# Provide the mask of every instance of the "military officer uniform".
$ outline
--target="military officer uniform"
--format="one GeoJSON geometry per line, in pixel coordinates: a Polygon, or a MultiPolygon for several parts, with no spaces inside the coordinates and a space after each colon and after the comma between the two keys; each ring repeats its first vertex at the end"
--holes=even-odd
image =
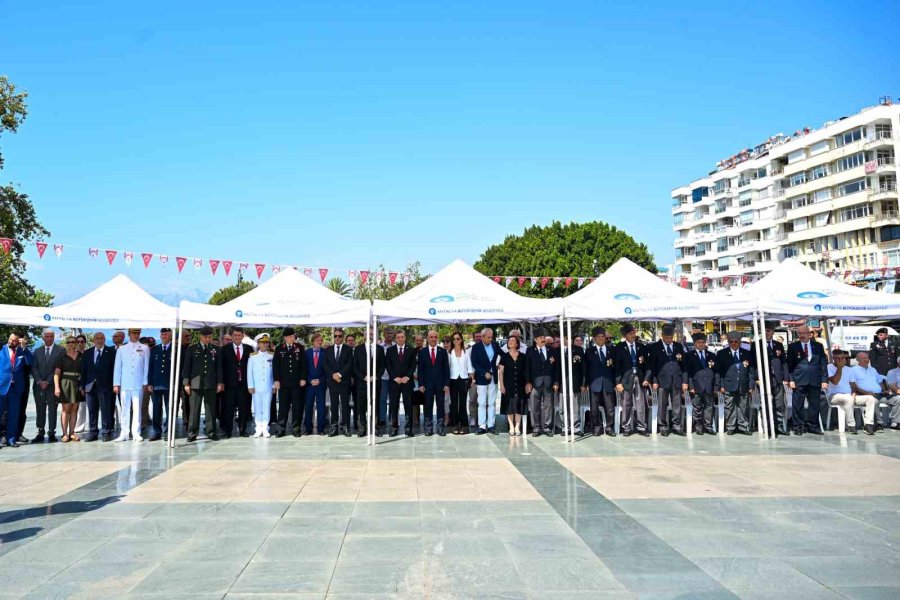
{"type": "MultiPolygon", "coordinates": [[[[629,436],[635,433],[646,436],[650,435],[647,425],[647,408],[641,384],[646,368],[646,355],[644,347],[635,338],[634,342],[621,341],[615,346],[613,355],[615,375],[615,384],[623,386],[622,399],[621,430],[623,435],[629,436]]],[[[629,324],[624,324],[620,330],[623,337],[636,330],[629,324]]]]}
{"type": "MultiPolygon", "coordinates": [[[[776,435],[788,435],[785,426],[785,385],[788,381],[788,370],[784,345],[776,340],[768,339],[763,342],[768,356],[769,368],[769,379],[772,392],[776,435]]],[[[767,339],[770,331],[774,331],[775,323],[767,323],[765,327],[767,339]]]]}
{"type": "MultiPolygon", "coordinates": [[[[273,367],[273,361],[274,353],[267,350],[254,352],[249,356],[247,371],[247,381],[248,387],[252,392],[253,411],[255,423],[255,437],[271,437],[268,428],[271,396],[274,384],[273,367]]],[[[265,332],[254,338],[258,345],[261,342],[269,343],[269,336],[265,332]]]]}
{"type": "MultiPolygon", "coordinates": [[[[576,382],[588,388],[590,396],[591,415],[594,435],[598,436],[604,433],[602,411],[605,415],[606,421],[605,434],[615,437],[615,409],[616,405],[615,386],[616,373],[614,368],[613,347],[609,343],[601,346],[594,345],[584,351],[584,378],[582,382],[576,382]]],[[[596,326],[591,333],[593,338],[600,334],[605,335],[605,329],[596,326]]]]}
{"type": "MultiPolygon", "coordinates": [[[[888,371],[897,366],[897,348],[890,344],[890,339],[881,340],[876,338],[871,344],[869,353],[870,355],[871,366],[875,368],[878,373],[886,376],[888,371]]],[[[876,331],[876,335],[881,333],[888,334],[887,328],[880,328],[876,331]]]]}
{"type": "MultiPolygon", "coordinates": [[[[307,372],[306,353],[303,345],[296,341],[289,345],[284,341],[274,350],[273,363],[273,378],[279,385],[278,433],[279,437],[285,435],[287,431],[288,414],[291,413],[291,433],[296,437],[300,437],[304,411],[303,387],[307,379],[307,372]]],[[[295,336],[295,329],[288,327],[282,331],[283,336],[295,336]]]]}
{"type": "MultiPolygon", "coordinates": [[[[134,342],[130,341],[118,349],[115,355],[113,386],[120,389],[121,408],[120,435],[115,441],[127,441],[130,423],[133,441],[143,441],[141,430],[141,416],[143,393],[146,387],[148,379],[150,356],[150,350],[148,346],[138,341],[134,342]]],[[[140,333],[140,329],[129,329],[129,334],[140,333]]]]}
{"type": "MultiPolygon", "coordinates": [[[[693,433],[698,434],[715,434],[713,425],[716,405],[716,367],[715,354],[707,349],[702,351],[695,348],[686,355],[686,366],[688,382],[692,395],[692,405],[693,433]]],[[[692,337],[695,343],[701,340],[705,341],[708,337],[703,333],[695,333],[692,337]]]]}
{"type": "MultiPolygon", "coordinates": [[[[670,432],[684,436],[684,419],[685,409],[683,401],[683,386],[687,381],[684,358],[685,352],[681,343],[672,341],[668,343],[661,339],[651,344],[648,350],[649,368],[645,380],[652,385],[657,385],[658,411],[658,427],[660,435],[667,436],[670,432]],[[672,410],[671,418],[669,412],[670,405],[672,410]]],[[[670,338],[674,335],[674,327],[667,325],[662,328],[662,336],[670,338]]]]}
{"type": "MultiPolygon", "coordinates": [[[[718,384],[725,397],[725,410],[726,432],[729,436],[738,433],[750,435],[749,414],[749,395],[752,382],[756,380],[754,356],[751,352],[742,348],[732,349],[729,345],[718,352],[715,363],[717,368],[718,384]]],[[[740,342],[741,337],[739,332],[733,331],[727,334],[729,342],[736,341],[740,342]]]]}
{"type": "MultiPolygon", "coordinates": [[[[218,371],[219,350],[215,345],[199,342],[190,346],[185,354],[182,372],[183,386],[190,388],[189,409],[189,420],[187,441],[195,441],[199,432],[201,404],[205,413],[205,426],[207,437],[211,440],[217,440],[216,427],[216,395],[219,384],[218,371]]],[[[204,327],[199,332],[201,336],[212,335],[212,328],[204,327]]]]}

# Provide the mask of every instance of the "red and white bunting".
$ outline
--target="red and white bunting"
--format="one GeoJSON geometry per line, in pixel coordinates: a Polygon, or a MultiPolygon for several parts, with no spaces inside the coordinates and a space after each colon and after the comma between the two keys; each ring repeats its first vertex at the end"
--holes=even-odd
{"type": "Polygon", "coordinates": [[[385,277],[384,271],[380,271],[376,273],[375,279],[376,285],[380,286],[383,282],[385,277]]]}
{"type": "Polygon", "coordinates": [[[564,281],[564,286],[565,288],[569,288],[573,280],[573,278],[571,277],[566,277],[564,281]]]}
{"type": "Polygon", "coordinates": [[[497,276],[495,276],[491,278],[495,283],[499,284],[501,280],[501,277],[497,276]]]}
{"type": "Polygon", "coordinates": [[[549,281],[549,277],[542,277],[540,280],[541,289],[545,289],[549,281]]]}
{"type": "Polygon", "coordinates": [[[302,269],[305,276],[312,278],[313,269],[310,267],[305,267],[302,269]]]}
{"type": "Polygon", "coordinates": [[[513,277],[510,276],[506,276],[504,282],[504,286],[508,288],[513,280],[513,277]]]}
{"type": "Polygon", "coordinates": [[[199,272],[202,266],[203,260],[203,259],[199,258],[193,258],[193,259],[192,263],[195,270],[199,272]]]}
{"type": "Polygon", "coordinates": [[[60,258],[63,252],[64,247],[63,244],[54,244],[54,253],[56,254],[57,258],[60,258]]]}
{"type": "Polygon", "coordinates": [[[223,260],[222,263],[226,276],[230,276],[230,271],[232,267],[233,261],[229,260],[223,260]]]}
{"type": "Polygon", "coordinates": [[[536,277],[530,277],[529,279],[530,283],[530,287],[533,288],[535,287],[538,281],[538,278],[536,277]]]}
{"type": "Polygon", "coordinates": [[[159,258],[159,262],[165,267],[168,263],[169,259],[169,256],[164,254],[160,254],[158,258],[159,258]]]}
{"type": "Polygon", "coordinates": [[[186,257],[182,257],[176,256],[176,261],[178,272],[180,273],[182,272],[184,267],[187,262],[187,258],[186,257]]]}
{"type": "Polygon", "coordinates": [[[389,272],[388,275],[389,280],[389,284],[392,286],[396,285],[398,274],[397,272],[389,272]]]}
{"type": "Polygon", "coordinates": [[[216,259],[209,259],[208,262],[209,265],[213,276],[215,276],[219,265],[220,264],[220,260],[216,259]]]}
{"type": "Polygon", "coordinates": [[[350,270],[349,269],[348,274],[350,281],[355,283],[357,276],[357,271],[355,270],[350,270]]]}
{"type": "Polygon", "coordinates": [[[245,271],[249,269],[249,263],[245,262],[240,262],[239,265],[239,271],[245,271]]]}
{"type": "Polygon", "coordinates": [[[99,254],[99,249],[97,248],[89,248],[89,254],[92,258],[96,258],[99,254]]]}
{"type": "Polygon", "coordinates": [[[323,284],[326,280],[326,279],[328,272],[328,268],[320,268],[318,269],[320,280],[323,284]]]}
{"type": "Polygon", "coordinates": [[[10,252],[13,240],[9,238],[0,238],[0,246],[6,254],[10,252]]]}
{"type": "Polygon", "coordinates": [[[409,272],[404,272],[402,276],[402,279],[404,286],[408,286],[410,281],[411,276],[409,272]]]}
{"type": "Polygon", "coordinates": [[[281,265],[272,265],[272,268],[273,274],[279,274],[282,268],[281,265]]]}
{"type": "Polygon", "coordinates": [[[45,252],[48,246],[47,242],[42,242],[40,241],[35,243],[39,256],[40,259],[42,259],[45,252]]]}
{"type": "Polygon", "coordinates": [[[366,270],[367,271],[361,271],[359,272],[361,284],[365,285],[367,284],[369,279],[370,271],[366,270]]]}
{"type": "Polygon", "coordinates": [[[527,278],[523,277],[519,277],[518,276],[517,281],[519,288],[521,288],[525,285],[527,278]]]}
{"type": "Polygon", "coordinates": [[[110,266],[112,265],[117,255],[118,251],[116,250],[107,249],[105,252],[106,257],[110,266]]]}
{"type": "Polygon", "coordinates": [[[553,283],[553,288],[554,288],[558,287],[562,279],[561,277],[554,277],[552,281],[553,283]]]}
{"type": "Polygon", "coordinates": [[[133,261],[133,259],[134,253],[130,251],[125,251],[123,254],[124,259],[126,266],[130,267],[133,261]]]}
{"type": "Polygon", "coordinates": [[[149,266],[152,260],[153,255],[152,253],[142,252],[141,255],[142,261],[145,267],[145,268],[149,268],[149,266]]]}
{"type": "Polygon", "coordinates": [[[577,279],[577,287],[580,288],[583,286],[585,279],[584,277],[580,277],[578,278],[577,279]]]}
{"type": "Polygon", "coordinates": [[[260,279],[263,272],[264,272],[266,265],[263,263],[255,263],[255,267],[258,279],[260,279]]]}

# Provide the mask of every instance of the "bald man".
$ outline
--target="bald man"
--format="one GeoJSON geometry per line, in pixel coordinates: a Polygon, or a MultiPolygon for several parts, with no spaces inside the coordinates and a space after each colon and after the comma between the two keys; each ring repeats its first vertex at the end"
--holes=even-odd
{"type": "Polygon", "coordinates": [[[792,390],[792,410],[791,429],[796,436],[806,432],[816,434],[822,434],[819,418],[822,392],[828,389],[827,362],[823,345],[811,339],[810,328],[804,325],[798,331],[799,340],[790,344],[786,352],[789,385],[792,390]]]}
{"type": "Polygon", "coordinates": [[[419,389],[424,395],[423,411],[425,419],[425,436],[432,436],[434,426],[433,417],[435,406],[437,406],[437,432],[441,437],[446,435],[444,423],[444,396],[449,393],[450,372],[448,352],[438,343],[439,339],[437,330],[429,330],[427,337],[427,344],[418,352],[418,377],[419,389]]]}

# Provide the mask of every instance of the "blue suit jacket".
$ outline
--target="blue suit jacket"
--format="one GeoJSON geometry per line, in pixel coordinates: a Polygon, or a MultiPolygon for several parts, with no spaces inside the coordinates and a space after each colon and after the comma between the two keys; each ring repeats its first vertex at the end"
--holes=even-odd
{"type": "MultiPolygon", "coordinates": [[[[320,385],[327,383],[324,369],[326,350],[323,348],[319,350],[318,367],[314,366],[313,354],[315,350],[312,348],[306,348],[308,373],[307,380],[309,385],[311,385],[311,381],[315,379],[320,380],[320,385]]],[[[349,346],[345,350],[350,350],[349,346]]]]}
{"type": "Polygon", "coordinates": [[[476,385],[486,385],[497,382],[497,365],[498,359],[502,350],[497,342],[493,341],[491,344],[494,350],[494,355],[493,360],[489,360],[483,343],[477,343],[471,347],[471,352],[470,357],[475,376],[476,385]],[[490,382],[484,375],[490,371],[491,377],[490,382]]]}
{"type": "Polygon", "coordinates": [[[16,348],[15,353],[16,357],[15,362],[15,367],[12,369],[10,348],[7,344],[0,349],[0,396],[22,390],[25,383],[25,368],[33,364],[33,355],[29,349],[16,348]]]}
{"type": "Polygon", "coordinates": [[[167,390],[171,386],[170,382],[172,351],[172,343],[170,343],[167,351],[163,354],[163,344],[159,343],[151,349],[148,377],[148,384],[153,386],[156,389],[167,390]]]}
{"type": "Polygon", "coordinates": [[[432,365],[429,347],[427,345],[419,351],[418,358],[418,382],[419,386],[423,386],[430,391],[439,391],[449,386],[450,380],[449,360],[447,352],[442,346],[436,346],[435,363],[436,364],[432,365]]]}
{"type": "Polygon", "coordinates": [[[81,360],[82,372],[80,385],[86,388],[89,384],[93,383],[103,389],[111,390],[113,386],[114,369],[116,352],[115,346],[106,346],[103,351],[98,364],[94,365],[95,348],[92,347],[86,350],[81,360]]]}

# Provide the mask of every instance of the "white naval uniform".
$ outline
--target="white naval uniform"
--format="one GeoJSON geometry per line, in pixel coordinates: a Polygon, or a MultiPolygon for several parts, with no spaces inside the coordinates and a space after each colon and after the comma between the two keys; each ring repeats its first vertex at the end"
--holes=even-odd
{"type": "Polygon", "coordinates": [[[116,441],[126,441],[128,437],[128,427],[131,423],[131,433],[134,441],[143,441],[140,435],[141,427],[141,412],[143,392],[147,384],[149,367],[150,351],[148,346],[139,342],[133,343],[129,342],[117,350],[115,360],[113,386],[120,386],[120,396],[122,405],[120,422],[121,432],[116,441]],[[134,423],[131,422],[132,409],[134,413],[134,423]]]}
{"type": "Polygon", "coordinates": [[[273,375],[273,352],[254,352],[249,357],[247,369],[247,384],[249,388],[254,390],[252,397],[253,410],[256,427],[256,436],[263,435],[268,436],[268,426],[270,418],[270,406],[274,382],[273,375]]]}

